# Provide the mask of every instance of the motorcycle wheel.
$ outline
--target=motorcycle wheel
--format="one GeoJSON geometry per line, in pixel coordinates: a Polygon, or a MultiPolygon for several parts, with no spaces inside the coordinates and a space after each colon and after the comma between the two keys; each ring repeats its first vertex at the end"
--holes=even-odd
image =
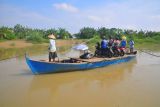
{"type": "Polygon", "coordinates": [[[125,52],[124,54],[124,51],[121,51],[120,54],[120,56],[124,56],[125,52]]]}
{"type": "Polygon", "coordinates": [[[119,52],[117,51],[118,50],[114,51],[114,56],[117,57],[119,56],[119,52]]]}
{"type": "Polygon", "coordinates": [[[110,58],[114,55],[110,52],[108,54],[109,59],[110,58]]]}

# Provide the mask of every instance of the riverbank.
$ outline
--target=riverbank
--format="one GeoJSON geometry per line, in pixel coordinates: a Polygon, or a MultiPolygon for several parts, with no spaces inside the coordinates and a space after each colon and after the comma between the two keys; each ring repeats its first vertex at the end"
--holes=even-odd
{"type": "MultiPolygon", "coordinates": [[[[23,56],[25,53],[26,52],[33,55],[42,54],[48,53],[48,43],[39,43],[33,44],[35,43],[28,42],[24,40],[8,40],[10,41],[6,41],[0,42],[0,60],[3,60],[19,56],[23,56]]],[[[159,42],[153,43],[155,42],[148,42],[144,40],[141,42],[137,40],[135,42],[135,49],[140,50],[144,50],[159,51],[160,49],[160,44],[159,42]]],[[[70,47],[74,44],[78,43],[82,43],[83,41],[87,41],[87,40],[56,40],[57,50],[59,52],[61,52],[65,50],[70,49],[70,47]]],[[[88,40],[87,45],[91,48],[89,49],[94,51],[95,49],[96,42],[100,42],[102,40],[98,38],[95,38],[88,40]]]]}
{"type": "MultiPolygon", "coordinates": [[[[0,42],[0,60],[3,60],[19,56],[23,56],[25,53],[26,52],[30,54],[43,54],[48,52],[48,43],[38,43],[40,44],[36,43],[36,44],[28,42],[24,40],[9,40],[11,41],[6,41],[0,42]]],[[[59,52],[63,52],[61,51],[68,49],[66,48],[70,48],[73,44],[80,43],[83,41],[81,40],[56,40],[57,50],[59,52]]]]}
{"type": "MultiPolygon", "coordinates": [[[[0,48],[6,48],[4,49],[13,48],[24,48],[36,45],[39,45],[48,46],[48,43],[34,43],[28,42],[24,40],[7,40],[9,41],[4,41],[0,42],[0,48]]],[[[71,45],[72,44],[81,42],[84,40],[73,40],[69,39],[71,40],[56,40],[56,44],[58,47],[71,45]]]]}
{"type": "Polygon", "coordinates": [[[153,43],[149,43],[143,42],[145,43],[139,43],[135,44],[135,49],[141,50],[145,50],[156,51],[160,51],[160,43],[155,43],[157,44],[153,43]]]}

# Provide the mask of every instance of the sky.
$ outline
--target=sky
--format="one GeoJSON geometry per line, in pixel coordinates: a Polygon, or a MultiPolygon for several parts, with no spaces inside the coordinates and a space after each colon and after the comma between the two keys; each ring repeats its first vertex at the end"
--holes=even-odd
{"type": "Polygon", "coordinates": [[[21,24],[21,25],[33,28],[49,29],[52,28],[64,28],[70,32],[73,33],[78,33],[81,28],[86,27],[92,27],[96,28],[96,29],[101,27],[114,28],[128,29],[139,30],[160,31],[160,0],[0,0],[0,26],[5,26],[12,27],[17,24],[21,24]]]}

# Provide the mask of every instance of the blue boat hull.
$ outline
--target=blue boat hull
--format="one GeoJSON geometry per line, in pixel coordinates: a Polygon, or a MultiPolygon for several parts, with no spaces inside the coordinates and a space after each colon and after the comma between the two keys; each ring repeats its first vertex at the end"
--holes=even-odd
{"type": "Polygon", "coordinates": [[[95,68],[102,67],[110,65],[117,64],[130,61],[131,60],[135,58],[135,55],[131,55],[124,57],[111,60],[103,60],[95,62],[91,62],[75,63],[53,63],[41,61],[37,61],[29,59],[30,58],[26,56],[26,61],[31,70],[33,74],[38,74],[53,73],[60,72],[71,71],[82,70],[91,69],[95,68]]]}

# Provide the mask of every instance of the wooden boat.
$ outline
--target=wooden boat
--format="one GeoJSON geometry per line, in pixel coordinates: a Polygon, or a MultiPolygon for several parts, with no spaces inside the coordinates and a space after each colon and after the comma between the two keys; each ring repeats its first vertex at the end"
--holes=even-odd
{"type": "Polygon", "coordinates": [[[64,72],[69,71],[84,70],[91,69],[95,68],[102,67],[110,65],[117,64],[130,61],[131,60],[135,58],[137,56],[135,55],[126,55],[122,57],[106,58],[97,58],[97,57],[90,59],[76,59],[76,62],[69,62],[70,58],[69,60],[65,60],[57,62],[49,62],[44,60],[40,60],[40,61],[30,59],[27,55],[25,55],[26,61],[31,70],[33,74],[40,74],[51,73],[64,72]]]}

